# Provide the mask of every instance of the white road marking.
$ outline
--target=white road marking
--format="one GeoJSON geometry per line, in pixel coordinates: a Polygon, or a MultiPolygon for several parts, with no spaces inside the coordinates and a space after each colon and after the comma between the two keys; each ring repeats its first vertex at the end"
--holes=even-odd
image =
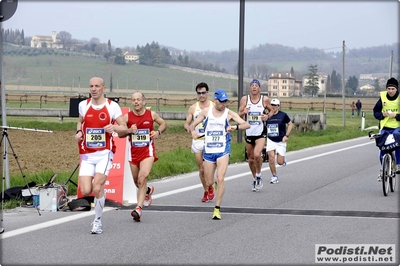
{"type": "MultiPolygon", "coordinates": [[[[45,222],[22,228],[14,230],[7,232],[7,231],[2,234],[0,234],[0,239],[4,239],[22,234],[27,233],[34,231],[52,226],[61,224],[75,220],[90,216],[94,216],[94,210],[91,211],[85,212],[84,212],[74,215],[69,216],[54,220],[45,222]]],[[[107,212],[113,210],[115,210],[115,208],[105,208],[102,212],[107,212]]]]}
{"type": "MultiPolygon", "coordinates": [[[[14,230],[0,234],[0,239],[4,239],[20,235],[21,234],[28,233],[37,230],[61,224],[75,220],[94,215],[94,210],[88,212],[84,212],[74,215],[34,225],[14,230]]],[[[320,154],[288,162],[288,165],[297,163],[328,155],[355,148],[371,144],[372,142],[361,144],[351,146],[333,151],[320,154]]],[[[151,196],[155,199],[164,197],[195,189],[202,187],[201,183],[196,185],[194,185],[177,189],[162,193],[151,196]]],[[[225,178],[226,181],[236,179],[248,175],[251,171],[242,173],[230,176],[225,178]]],[[[115,208],[108,208],[110,207],[104,209],[103,213],[104,212],[115,210],[115,208]]],[[[262,169],[262,171],[268,170],[270,168],[268,167],[262,169]]],[[[164,182],[162,180],[157,182],[164,182]]],[[[169,182],[166,179],[165,182],[169,182]]]]}
{"type": "MultiPolygon", "coordinates": [[[[298,163],[320,157],[325,156],[343,151],[371,144],[372,143],[363,143],[365,144],[360,144],[351,146],[333,151],[322,153],[312,156],[288,162],[287,165],[292,164],[298,163]]],[[[188,191],[202,187],[202,184],[198,184],[194,185],[177,189],[162,193],[158,193],[158,194],[152,196],[153,199],[156,199],[188,191]]],[[[225,181],[236,179],[251,174],[250,170],[249,172],[244,172],[240,174],[232,175],[228,177],[225,177],[225,181]]],[[[261,171],[264,171],[269,170],[269,166],[261,169],[261,171]]],[[[281,167],[283,166],[277,165],[277,167],[281,167]]]]}

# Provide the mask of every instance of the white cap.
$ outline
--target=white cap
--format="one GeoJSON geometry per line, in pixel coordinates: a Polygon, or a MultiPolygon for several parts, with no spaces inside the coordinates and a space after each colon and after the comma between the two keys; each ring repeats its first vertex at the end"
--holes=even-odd
{"type": "Polygon", "coordinates": [[[280,103],[279,99],[272,99],[271,102],[271,104],[280,105],[280,103]]]}

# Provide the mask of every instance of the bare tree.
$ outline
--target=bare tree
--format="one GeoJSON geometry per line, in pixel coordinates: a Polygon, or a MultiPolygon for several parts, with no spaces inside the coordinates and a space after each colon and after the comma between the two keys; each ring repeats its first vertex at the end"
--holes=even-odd
{"type": "Polygon", "coordinates": [[[22,65],[18,64],[13,66],[13,71],[12,75],[17,81],[18,86],[18,90],[20,89],[19,85],[20,87],[21,80],[27,76],[27,72],[26,68],[22,65]]]}
{"type": "Polygon", "coordinates": [[[63,48],[64,49],[70,48],[70,47],[72,43],[72,36],[69,32],[63,31],[62,31],[57,34],[57,38],[61,41],[63,48]]]}
{"type": "Polygon", "coordinates": [[[118,84],[120,76],[120,72],[117,66],[113,63],[108,62],[103,69],[103,76],[105,77],[104,81],[105,80],[107,85],[105,86],[109,89],[110,93],[114,92],[114,89],[119,89],[119,84],[118,84]],[[110,83],[108,85],[106,81],[109,76],[110,83]],[[116,83],[116,87],[115,84],[112,83],[116,83]]]}
{"type": "Polygon", "coordinates": [[[268,79],[269,74],[269,70],[267,65],[265,64],[260,64],[262,65],[258,65],[257,67],[259,75],[259,78],[264,79],[268,79]]]}
{"type": "Polygon", "coordinates": [[[255,64],[251,64],[248,68],[248,77],[251,78],[255,78],[257,74],[256,75],[257,71],[257,66],[255,64]]]}
{"type": "Polygon", "coordinates": [[[90,39],[89,44],[90,49],[92,52],[96,52],[95,51],[96,46],[100,45],[100,39],[94,37],[90,39]]]}

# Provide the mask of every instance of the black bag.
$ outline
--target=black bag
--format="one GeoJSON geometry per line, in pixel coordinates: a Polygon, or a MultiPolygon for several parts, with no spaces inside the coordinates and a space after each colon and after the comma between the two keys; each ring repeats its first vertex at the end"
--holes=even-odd
{"type": "MultiPolygon", "coordinates": [[[[29,185],[27,186],[19,186],[10,188],[5,190],[4,193],[4,199],[5,201],[13,199],[17,200],[21,200],[28,201],[30,200],[32,196],[31,195],[27,196],[22,196],[22,190],[25,189],[29,188],[32,189],[36,186],[36,183],[35,182],[31,182],[27,184],[29,185]]],[[[0,196],[0,200],[3,200],[2,195],[1,193],[0,196]]]]}
{"type": "Polygon", "coordinates": [[[385,131],[380,134],[380,137],[375,139],[376,143],[376,145],[380,150],[385,151],[389,151],[394,150],[400,148],[400,136],[396,134],[396,135],[390,133],[386,131],[385,131]],[[389,138],[393,139],[387,143],[386,144],[386,140],[389,138]]]}
{"type": "Polygon", "coordinates": [[[91,204],[87,198],[77,198],[79,199],[70,200],[72,201],[68,202],[68,206],[71,211],[90,211],[91,209],[91,204]]]}

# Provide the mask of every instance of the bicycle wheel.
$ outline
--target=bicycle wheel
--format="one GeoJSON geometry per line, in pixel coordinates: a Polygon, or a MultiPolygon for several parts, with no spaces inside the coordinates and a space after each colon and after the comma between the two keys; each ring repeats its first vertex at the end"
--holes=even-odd
{"type": "Polygon", "coordinates": [[[382,180],[383,192],[384,196],[387,196],[389,192],[389,179],[391,175],[391,162],[390,164],[391,159],[389,154],[384,154],[382,160],[382,180]]]}
{"type": "Polygon", "coordinates": [[[395,191],[396,181],[396,176],[394,175],[392,175],[389,181],[390,185],[390,189],[392,193],[393,192],[395,191]]]}
{"type": "Polygon", "coordinates": [[[392,193],[393,192],[395,191],[396,181],[395,163],[395,160],[393,159],[395,155],[393,152],[392,157],[392,173],[389,181],[390,185],[390,189],[392,193]]]}
{"type": "Polygon", "coordinates": [[[268,155],[265,148],[262,150],[262,155],[261,153],[262,157],[262,161],[264,162],[268,162],[268,155]]]}

